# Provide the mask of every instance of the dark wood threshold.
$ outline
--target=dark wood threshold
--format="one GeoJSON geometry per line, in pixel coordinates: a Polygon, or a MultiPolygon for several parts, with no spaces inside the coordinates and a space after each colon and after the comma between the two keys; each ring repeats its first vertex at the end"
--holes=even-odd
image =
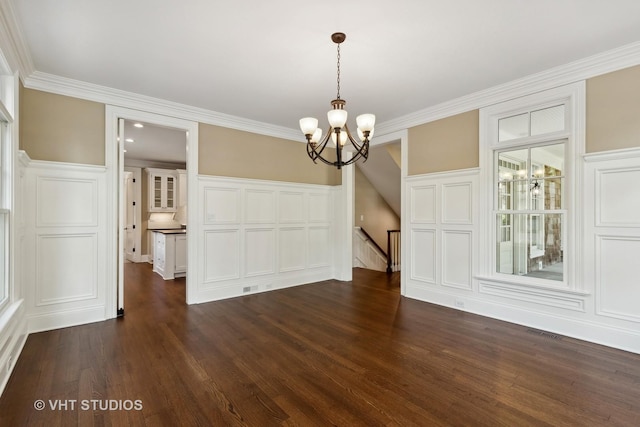
{"type": "Polygon", "coordinates": [[[625,352],[401,297],[399,291],[399,275],[355,269],[353,283],[330,281],[199,305],[185,306],[185,279],[165,281],[152,273],[148,264],[127,264],[126,315],[120,319],[30,335],[0,402],[0,426],[182,425],[221,426],[319,425],[360,426],[460,425],[485,426],[565,425],[569,426],[640,425],[640,355],[625,352]],[[81,408],[82,402],[140,401],[142,410],[81,408]],[[75,409],[51,409],[50,402],[66,402],[77,401],[75,409]],[[39,411],[33,405],[40,398],[46,407],[39,411]]]}

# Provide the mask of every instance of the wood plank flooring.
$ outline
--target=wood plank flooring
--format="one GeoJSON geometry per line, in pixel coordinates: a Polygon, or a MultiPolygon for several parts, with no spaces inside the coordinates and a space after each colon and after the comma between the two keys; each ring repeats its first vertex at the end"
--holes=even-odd
{"type": "Polygon", "coordinates": [[[0,402],[0,426],[158,426],[327,426],[463,426],[640,426],[640,356],[487,318],[400,297],[398,277],[356,268],[353,283],[330,281],[200,305],[185,306],[185,280],[163,281],[145,264],[127,264],[126,318],[30,335],[0,402]],[[138,399],[142,410],[102,410],[92,404],[130,404],[138,399]],[[67,410],[52,409],[50,402],[67,401],[67,410]],[[46,401],[43,411],[33,408],[37,398],[46,401]],[[77,401],[75,409],[68,408],[72,400],[77,401]],[[79,406],[86,401],[90,409],[79,406]]]}

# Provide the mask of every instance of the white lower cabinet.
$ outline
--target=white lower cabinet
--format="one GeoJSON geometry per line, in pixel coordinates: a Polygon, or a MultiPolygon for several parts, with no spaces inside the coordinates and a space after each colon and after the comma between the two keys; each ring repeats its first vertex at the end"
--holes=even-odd
{"type": "Polygon", "coordinates": [[[186,276],[187,264],[187,237],[184,232],[162,231],[153,231],[153,271],[157,273],[166,280],[170,280],[176,277],[182,277],[186,276]]]}

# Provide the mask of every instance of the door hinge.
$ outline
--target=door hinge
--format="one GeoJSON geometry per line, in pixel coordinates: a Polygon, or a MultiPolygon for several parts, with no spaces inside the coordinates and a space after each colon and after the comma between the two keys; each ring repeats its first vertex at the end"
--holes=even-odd
{"type": "Polygon", "coordinates": [[[134,201],[132,202],[133,206],[136,206],[136,202],[134,201]]]}
{"type": "Polygon", "coordinates": [[[134,252],[135,254],[136,249],[134,248],[133,247],[132,252],[134,252]]]}
{"type": "Polygon", "coordinates": [[[134,177],[132,181],[134,184],[136,181],[136,180],[134,177]]]}
{"type": "Polygon", "coordinates": [[[133,226],[132,224],[132,228],[135,229],[136,227],[135,223],[133,226]]]}

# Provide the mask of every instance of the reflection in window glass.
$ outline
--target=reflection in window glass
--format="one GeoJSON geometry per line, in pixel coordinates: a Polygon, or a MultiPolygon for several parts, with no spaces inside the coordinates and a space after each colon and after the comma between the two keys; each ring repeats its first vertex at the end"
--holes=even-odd
{"type": "Polygon", "coordinates": [[[529,136],[529,113],[522,114],[498,120],[499,140],[500,142],[507,141],[524,137],[529,136]]]}
{"type": "Polygon", "coordinates": [[[564,268],[563,261],[563,249],[562,234],[563,214],[501,214],[497,214],[497,236],[496,271],[500,273],[539,278],[549,280],[562,281],[564,268]]]}
{"type": "Polygon", "coordinates": [[[563,280],[563,258],[562,231],[564,218],[563,203],[564,165],[565,141],[541,146],[533,146],[496,152],[497,185],[496,204],[496,227],[497,235],[496,272],[559,281],[563,280]]]}
{"type": "Polygon", "coordinates": [[[540,135],[553,132],[562,131],[565,129],[565,105],[559,105],[557,106],[551,107],[531,112],[531,135],[540,135]]]}
{"type": "Polygon", "coordinates": [[[532,167],[531,171],[531,175],[538,178],[543,177],[564,176],[564,155],[565,143],[560,143],[558,144],[554,144],[531,148],[531,163],[532,167]]]}

